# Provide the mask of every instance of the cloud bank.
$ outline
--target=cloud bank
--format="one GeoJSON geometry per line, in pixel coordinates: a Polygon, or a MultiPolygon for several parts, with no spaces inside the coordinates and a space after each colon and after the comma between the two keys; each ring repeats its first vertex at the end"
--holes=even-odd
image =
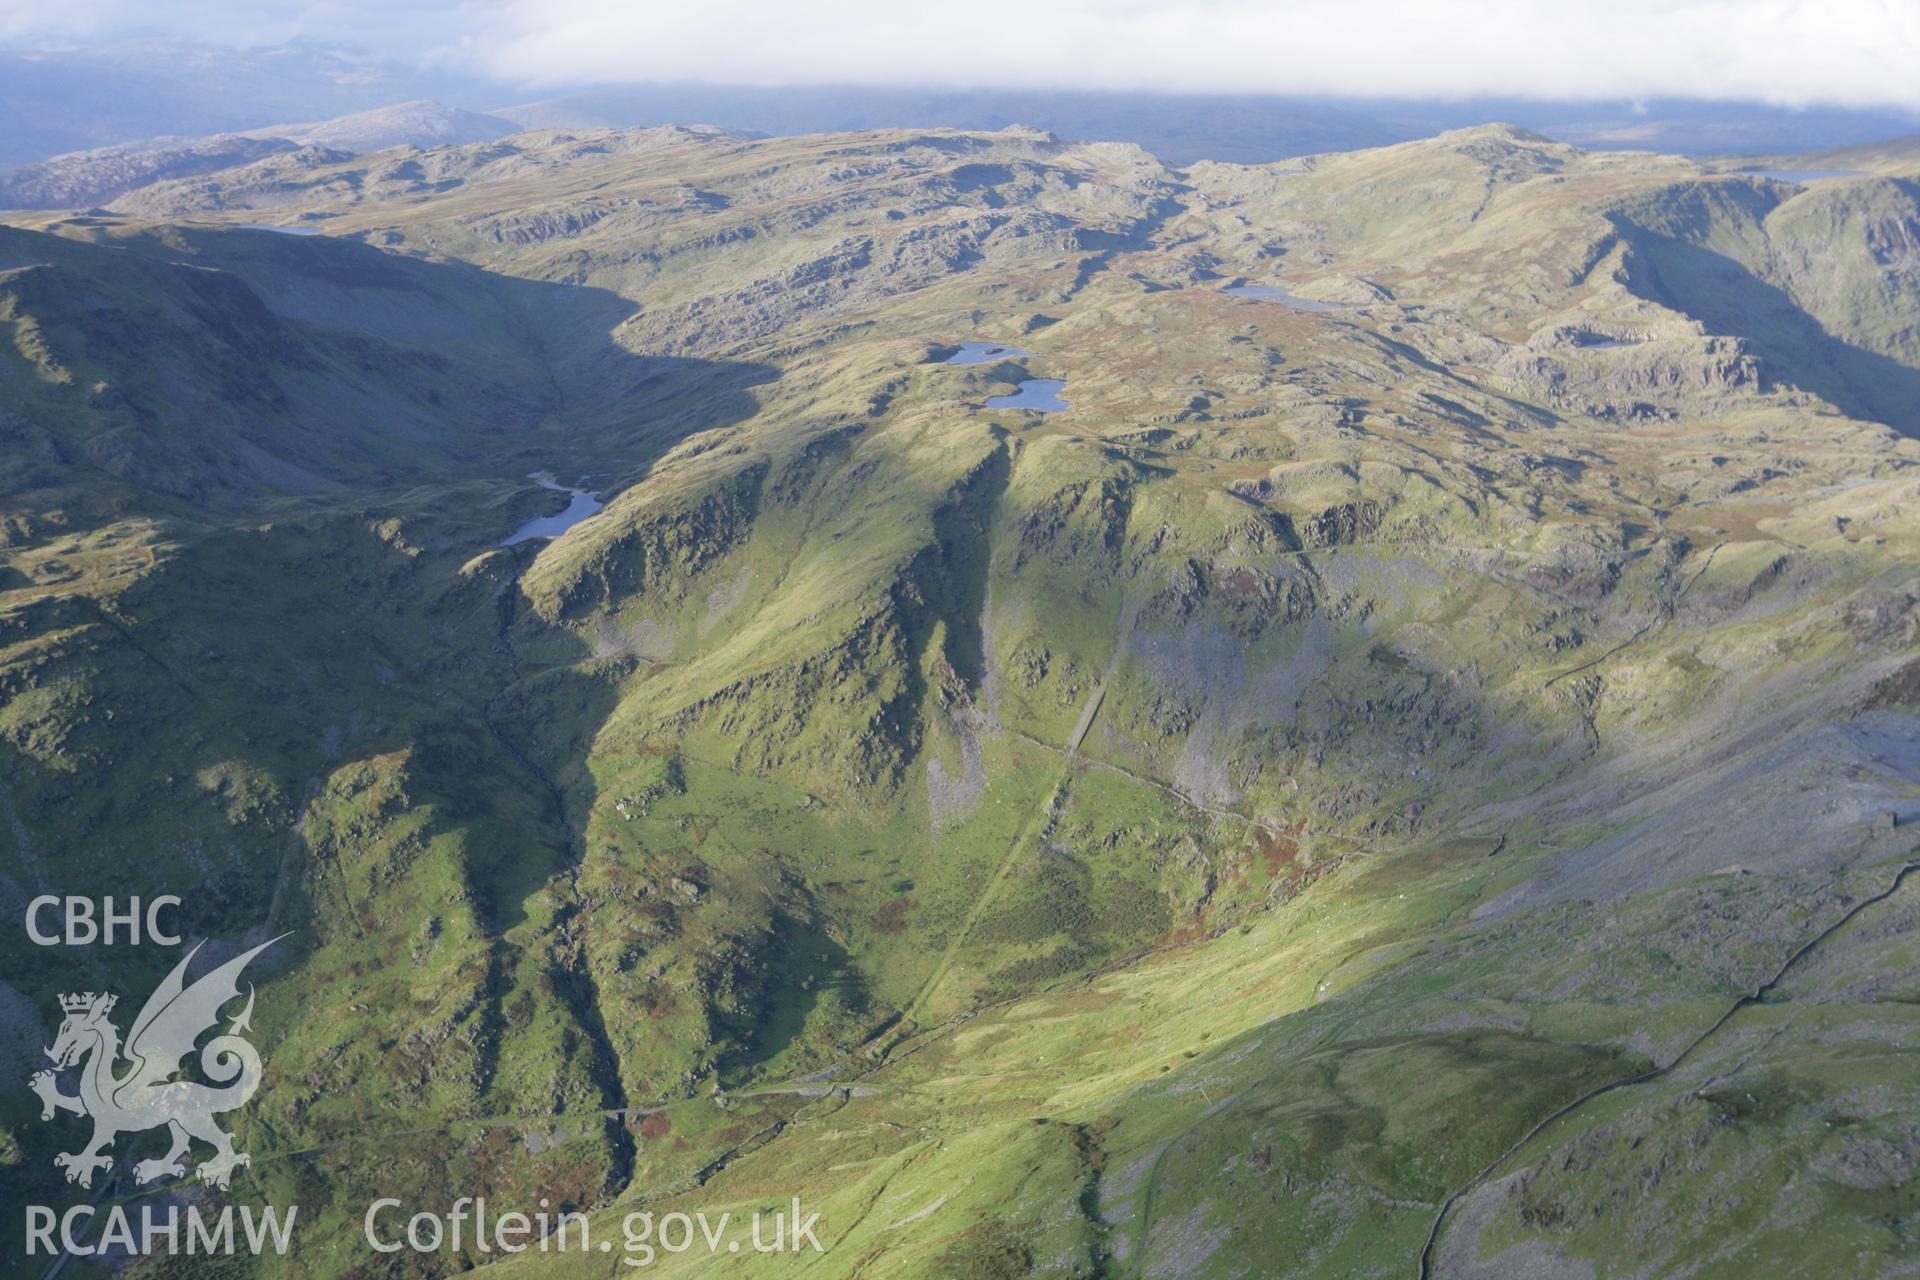
{"type": "Polygon", "coordinates": [[[80,0],[56,7],[39,0],[0,0],[0,38],[12,43],[160,32],[206,41],[240,44],[294,36],[362,41],[381,54],[484,74],[527,87],[634,82],[1088,89],[1307,94],[1361,97],[1599,99],[1692,98],[1920,109],[1920,7],[1909,0],[1531,0],[963,0],[935,5],[904,0],[435,0],[413,5],[337,0],[292,4],[215,0],[80,0]]]}

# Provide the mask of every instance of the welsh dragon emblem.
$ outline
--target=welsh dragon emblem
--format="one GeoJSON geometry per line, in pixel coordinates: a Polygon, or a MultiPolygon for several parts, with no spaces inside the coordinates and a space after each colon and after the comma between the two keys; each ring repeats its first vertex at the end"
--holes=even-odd
{"type": "Polygon", "coordinates": [[[164,1157],[139,1161],[133,1170],[137,1183],[186,1175],[182,1159],[195,1138],[215,1148],[215,1155],[198,1163],[197,1176],[208,1185],[226,1188],[235,1169],[250,1164],[250,1156],[234,1149],[232,1139],[215,1124],[214,1116],[242,1107],[254,1094],[261,1079],[261,1058],[240,1032],[249,1031],[254,995],[249,984],[246,1006],[225,1033],[210,1040],[200,1052],[200,1070],[215,1085],[173,1079],[203,1033],[218,1024],[222,1007],[239,996],[239,974],[277,938],[242,954],[188,985],[184,975],[199,946],[188,953],[148,998],[123,1042],[109,1016],[118,999],[110,994],[68,994],[59,999],[65,1016],[52,1046],[45,1051],[56,1067],[35,1073],[28,1083],[43,1102],[42,1120],[51,1120],[59,1110],[90,1117],[95,1125],[91,1141],[79,1152],[54,1156],[69,1181],[90,1188],[96,1172],[112,1166],[113,1157],[105,1153],[118,1135],[166,1126],[172,1143],[164,1157]],[[59,1093],[56,1073],[79,1066],[78,1096],[59,1093]],[[114,1073],[122,1058],[131,1065],[121,1075],[114,1073]]]}

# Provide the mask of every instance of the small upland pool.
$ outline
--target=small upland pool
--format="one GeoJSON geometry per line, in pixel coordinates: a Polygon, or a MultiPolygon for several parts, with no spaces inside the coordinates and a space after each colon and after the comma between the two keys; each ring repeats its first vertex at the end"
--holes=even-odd
{"type": "Polygon", "coordinates": [[[987,408],[1002,409],[1022,409],[1046,413],[1063,412],[1071,406],[1060,397],[1067,383],[1058,379],[1031,379],[1021,382],[1015,394],[991,397],[985,403],[987,408]]]}
{"type": "Polygon", "coordinates": [[[568,506],[559,513],[530,520],[524,523],[498,545],[511,546],[525,541],[557,537],[602,509],[604,505],[595,494],[589,491],[560,484],[547,472],[532,476],[544,489],[571,494],[568,506]]]}
{"type": "Polygon", "coordinates": [[[975,365],[1010,359],[1026,358],[1030,353],[1014,347],[990,343],[962,343],[958,351],[942,363],[949,365],[975,365]]]}

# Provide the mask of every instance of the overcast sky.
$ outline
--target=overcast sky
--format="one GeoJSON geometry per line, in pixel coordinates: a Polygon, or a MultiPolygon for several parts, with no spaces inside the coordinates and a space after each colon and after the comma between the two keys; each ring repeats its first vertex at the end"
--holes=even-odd
{"type": "Polygon", "coordinates": [[[485,74],[528,87],[623,81],[1137,89],[1427,97],[1497,96],[1630,99],[1660,97],[1737,98],[1777,103],[1920,107],[1920,4],[1912,0],[1452,0],[962,0],[938,5],[899,0],[312,0],[0,0],[0,44],[52,46],[138,35],[166,35],[223,44],[273,43],[292,37],[349,42],[380,56],[485,74]]]}

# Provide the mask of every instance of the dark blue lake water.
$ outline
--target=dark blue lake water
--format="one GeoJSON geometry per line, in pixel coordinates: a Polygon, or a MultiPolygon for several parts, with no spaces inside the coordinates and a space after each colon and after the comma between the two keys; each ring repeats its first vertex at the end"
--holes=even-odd
{"type": "Polygon", "coordinates": [[[1066,384],[1064,380],[1048,379],[1032,379],[1021,382],[1015,394],[992,397],[985,402],[987,408],[1006,408],[1030,410],[1045,413],[1063,412],[1071,406],[1059,396],[1066,384]]]}
{"type": "Polygon", "coordinates": [[[943,362],[948,365],[974,365],[994,362],[999,360],[1026,358],[1030,353],[1013,347],[988,343],[962,343],[960,350],[943,362]]]}

